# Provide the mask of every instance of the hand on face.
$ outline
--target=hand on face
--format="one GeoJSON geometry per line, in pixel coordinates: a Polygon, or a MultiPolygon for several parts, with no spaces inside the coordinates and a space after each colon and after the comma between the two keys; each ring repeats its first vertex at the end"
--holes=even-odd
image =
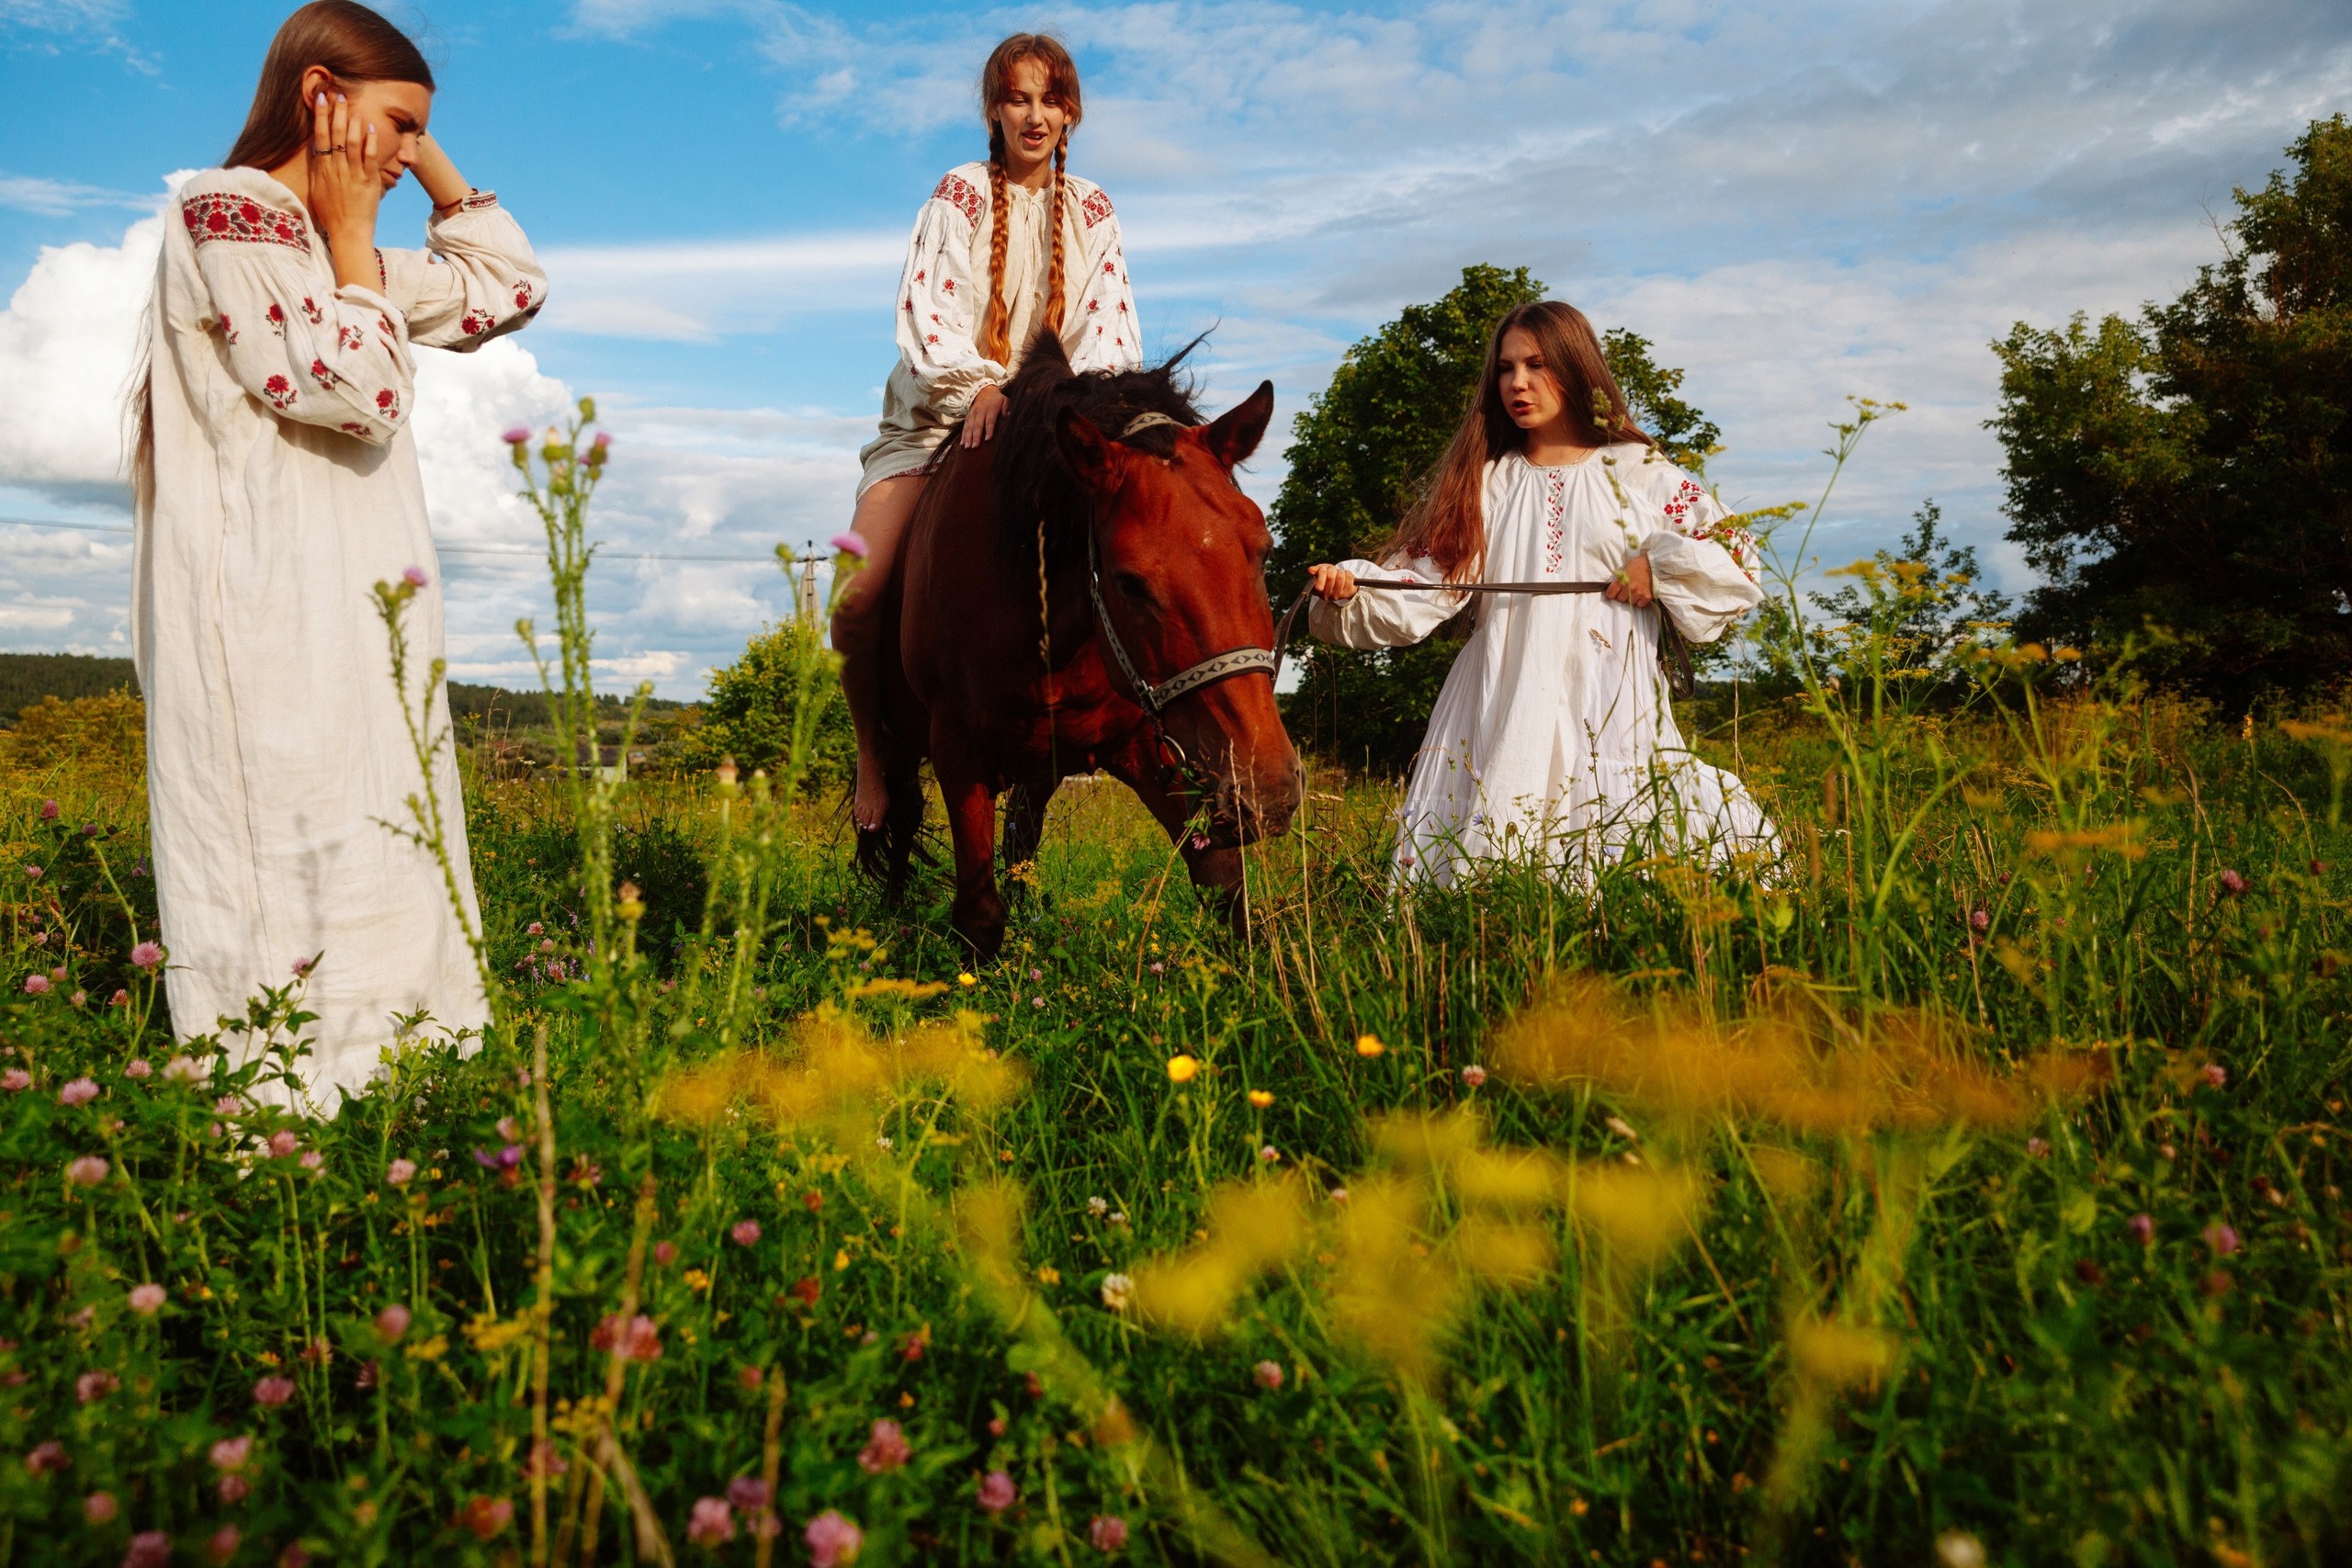
{"type": "Polygon", "coordinates": [[[334,248],[339,239],[348,244],[371,245],[379,206],[388,185],[381,174],[382,148],[379,131],[362,119],[344,96],[322,89],[314,96],[307,197],[311,214],[334,248]]]}

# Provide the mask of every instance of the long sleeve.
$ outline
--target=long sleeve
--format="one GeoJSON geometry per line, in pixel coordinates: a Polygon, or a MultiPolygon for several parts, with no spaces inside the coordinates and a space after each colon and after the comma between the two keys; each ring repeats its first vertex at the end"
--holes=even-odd
{"type": "Polygon", "coordinates": [[[1359,650],[1410,645],[1425,639],[1459,611],[1466,596],[1462,593],[1416,591],[1392,592],[1363,588],[1363,580],[1410,580],[1437,585],[1446,580],[1435,562],[1423,557],[1394,560],[1385,566],[1358,558],[1339,564],[1357,578],[1360,589],[1351,598],[1338,604],[1317,597],[1309,602],[1309,630],[1319,639],[1359,650]]]}
{"type": "Polygon", "coordinates": [[[1105,193],[1093,186],[1080,201],[1081,224],[1088,240],[1085,276],[1072,283],[1080,292],[1082,336],[1070,355],[1075,370],[1130,370],[1142,367],[1140,332],[1125,264],[1119,221],[1105,193]]]}
{"type": "Polygon", "coordinates": [[[950,172],[919,212],[899,289],[897,338],[902,359],[922,388],[926,404],[947,423],[961,417],[981,387],[1010,379],[1006,367],[981,355],[977,345],[977,313],[984,305],[972,268],[971,242],[986,197],[959,173],[950,172]]]}
{"type": "Polygon", "coordinates": [[[1733,523],[1726,509],[1693,479],[1677,472],[1673,489],[1663,503],[1663,524],[1643,542],[1643,551],[1649,558],[1656,596],[1685,637],[1693,643],[1713,642],[1763,597],[1758,580],[1761,556],[1752,534],[1733,523]]]}
{"type": "Polygon", "coordinates": [[[334,288],[312,250],[306,215],[288,192],[283,204],[229,184],[190,184],[178,197],[200,278],[209,296],[209,318],[225,348],[229,370],[242,389],[286,420],[335,429],[376,446],[390,442],[413,404],[413,376],[402,315],[381,292],[353,285],[334,288]]]}
{"type": "Polygon", "coordinates": [[[381,249],[378,254],[386,296],[406,319],[409,342],[419,345],[466,350],[525,325],[547,301],[547,277],[521,228],[489,192],[474,192],[447,213],[437,213],[428,221],[426,251],[381,249]]]}

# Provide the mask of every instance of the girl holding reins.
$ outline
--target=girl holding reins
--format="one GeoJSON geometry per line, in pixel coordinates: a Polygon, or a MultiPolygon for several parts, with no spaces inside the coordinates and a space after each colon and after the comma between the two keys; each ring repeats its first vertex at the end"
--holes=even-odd
{"type": "Polygon", "coordinates": [[[1407,789],[1394,867],[1397,880],[1453,884],[1485,860],[1530,857],[1580,877],[1637,849],[1691,852],[1712,859],[1778,851],[1775,833],[1738,779],[1691,756],[1676,728],[1657,660],[1663,615],[1694,644],[1713,641],[1761,599],[1757,544],[1697,479],[1664,457],[1634,422],[1588,320],[1572,306],[1548,300],[1514,309],[1495,328],[1479,385],[1448,450],[1381,558],[1313,566],[1310,630],[1321,639],[1361,649],[1418,643],[1475,600],[1478,623],[1444,683],[1407,789]],[[1456,585],[1523,582],[1562,585],[1567,592],[1464,593],[1456,585]]]}

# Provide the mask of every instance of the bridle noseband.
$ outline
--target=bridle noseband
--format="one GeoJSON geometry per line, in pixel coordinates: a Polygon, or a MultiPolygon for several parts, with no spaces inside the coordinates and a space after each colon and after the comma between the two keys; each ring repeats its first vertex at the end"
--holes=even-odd
{"type": "MultiPolygon", "coordinates": [[[[1156,743],[1163,757],[1163,779],[1187,773],[1192,766],[1181,744],[1166,731],[1163,716],[1167,708],[1183,696],[1234,676],[1262,672],[1272,678],[1279,674],[1281,635],[1274,649],[1244,646],[1210,656],[1157,684],[1146,680],[1120,638],[1102,591],[1099,549],[1091,515],[1088,518],[1088,586],[1100,636],[1153,727],[1156,743]]],[[[1165,413],[1148,412],[1133,418],[1120,433],[1121,442],[1156,425],[1186,426],[1165,413]]]]}

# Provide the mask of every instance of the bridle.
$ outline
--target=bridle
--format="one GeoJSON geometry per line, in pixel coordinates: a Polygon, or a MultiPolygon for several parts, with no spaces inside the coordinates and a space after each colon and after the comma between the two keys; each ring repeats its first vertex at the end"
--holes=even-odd
{"type": "MultiPolygon", "coordinates": [[[[1193,767],[1181,744],[1167,730],[1163,716],[1168,707],[1182,697],[1227,679],[1263,671],[1271,680],[1278,676],[1291,616],[1285,615],[1272,648],[1241,647],[1208,656],[1157,684],[1146,679],[1120,638],[1102,593],[1098,544],[1091,515],[1088,518],[1088,586],[1099,634],[1136,699],[1151,723],[1161,762],[1163,782],[1189,776],[1193,767]]],[[[1186,428],[1182,422],[1163,413],[1148,412],[1132,419],[1119,434],[1121,442],[1158,424],[1186,428]]]]}

